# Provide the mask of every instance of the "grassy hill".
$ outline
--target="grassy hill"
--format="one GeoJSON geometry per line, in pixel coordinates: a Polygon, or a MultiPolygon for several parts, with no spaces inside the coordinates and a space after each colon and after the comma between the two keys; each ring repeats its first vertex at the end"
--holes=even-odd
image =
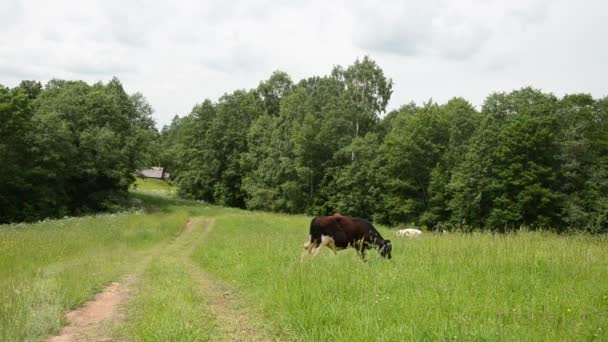
{"type": "Polygon", "coordinates": [[[171,194],[175,191],[175,187],[171,181],[158,179],[146,178],[141,178],[137,177],[135,183],[131,186],[131,190],[134,191],[154,193],[163,194],[171,194]]]}
{"type": "Polygon", "coordinates": [[[124,319],[107,333],[114,337],[126,340],[168,340],[233,339],[221,310],[237,315],[248,311],[269,335],[282,340],[461,340],[607,340],[608,334],[608,243],[606,237],[529,232],[507,235],[479,234],[424,235],[418,240],[397,239],[392,230],[380,227],[381,233],[394,241],[393,260],[386,261],[372,251],[367,262],[362,262],[351,249],[336,254],[326,249],[317,257],[300,260],[301,247],[307,238],[310,218],[302,215],[283,215],[223,208],[150,195],[146,191],[171,191],[171,187],[145,180],[133,195],[142,210],[117,214],[0,226],[0,341],[38,340],[58,332],[65,322],[64,313],[90,299],[107,285],[129,274],[139,274],[136,288],[126,306],[124,319]],[[215,281],[230,295],[209,293],[209,287],[200,284],[215,281]],[[193,217],[203,223],[189,226],[193,217]]]}

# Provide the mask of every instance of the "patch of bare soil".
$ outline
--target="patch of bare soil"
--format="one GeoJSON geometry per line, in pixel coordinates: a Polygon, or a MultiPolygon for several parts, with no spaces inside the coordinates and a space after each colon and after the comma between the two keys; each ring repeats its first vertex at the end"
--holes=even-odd
{"type": "Polygon", "coordinates": [[[189,219],[186,223],[184,228],[184,232],[188,233],[189,232],[192,230],[192,226],[194,222],[192,219],[189,219]]]}
{"type": "Polygon", "coordinates": [[[59,335],[48,337],[45,341],[50,342],[79,341],[109,341],[113,339],[105,334],[115,324],[121,320],[124,315],[123,308],[129,297],[131,289],[137,278],[135,275],[131,275],[120,282],[115,282],[96,295],[94,299],[86,303],[82,306],[66,314],[68,324],[64,327],[59,335]]]}
{"type": "MultiPolygon", "coordinates": [[[[138,274],[144,269],[154,255],[154,253],[147,256],[136,268],[133,273],[120,282],[115,282],[96,295],[94,299],[86,303],[80,307],[67,313],[66,318],[68,324],[63,328],[59,335],[47,337],[46,342],[53,342],[76,341],[109,341],[114,340],[110,336],[112,327],[116,326],[124,317],[124,307],[129,299],[138,278],[138,274]]],[[[184,233],[188,233],[192,230],[193,220],[188,220],[184,226],[184,233]]],[[[174,241],[171,245],[176,245],[174,241]]]]}

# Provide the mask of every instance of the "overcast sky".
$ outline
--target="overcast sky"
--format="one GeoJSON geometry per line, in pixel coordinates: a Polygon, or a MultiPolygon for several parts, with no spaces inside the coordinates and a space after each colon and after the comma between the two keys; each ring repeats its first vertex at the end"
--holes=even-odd
{"type": "Polygon", "coordinates": [[[608,0],[553,0],[497,1],[491,0],[315,1],[274,1],[264,0],[242,1],[130,1],[126,0],[74,1],[29,1],[1,0],[0,21],[0,84],[13,87],[23,79],[33,79],[45,82],[52,78],[81,79],[88,82],[107,81],[117,75],[129,93],[141,91],[153,107],[159,126],[169,123],[173,115],[186,115],[195,104],[207,98],[215,100],[223,94],[241,88],[253,88],[275,70],[287,71],[295,82],[309,76],[328,74],[334,65],[348,66],[358,57],[370,55],[394,82],[394,91],[390,104],[392,109],[411,101],[420,103],[431,98],[441,103],[454,96],[462,96],[479,107],[488,94],[495,91],[508,91],[530,85],[560,96],[566,93],[584,92],[600,98],[608,94],[608,0]]]}

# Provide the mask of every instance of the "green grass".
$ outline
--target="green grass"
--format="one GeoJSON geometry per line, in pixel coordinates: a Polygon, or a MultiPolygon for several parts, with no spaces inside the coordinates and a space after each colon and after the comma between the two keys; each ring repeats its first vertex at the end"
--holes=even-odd
{"type": "Polygon", "coordinates": [[[164,196],[173,196],[175,193],[175,187],[173,182],[166,180],[143,178],[137,177],[135,183],[131,186],[131,190],[146,193],[159,195],[164,196]]]}
{"type": "Polygon", "coordinates": [[[560,236],[548,233],[521,233],[517,235],[455,234],[444,236],[427,234],[418,240],[397,239],[392,232],[382,229],[383,235],[394,240],[393,260],[385,261],[373,250],[366,264],[360,261],[353,250],[341,251],[335,256],[327,248],[316,258],[300,263],[300,250],[308,235],[309,217],[243,212],[218,215],[215,228],[193,256],[201,266],[242,290],[251,304],[260,307],[266,317],[286,336],[297,336],[297,340],[382,341],[423,340],[604,340],[608,339],[608,251],[606,238],[582,235],[560,236]]]}
{"type": "MultiPolygon", "coordinates": [[[[127,272],[148,252],[179,234],[191,212],[184,208],[165,206],[164,210],[153,213],[127,213],[47,221],[39,223],[0,226],[0,341],[40,340],[49,334],[58,332],[64,321],[64,313],[89,299],[110,282],[119,278],[127,272]]],[[[144,196],[138,196],[141,203],[149,200],[144,196]]],[[[160,201],[154,198],[151,203],[160,201]]]]}
{"type": "Polygon", "coordinates": [[[366,264],[351,249],[334,254],[326,248],[318,257],[300,261],[301,247],[308,238],[309,217],[252,212],[204,205],[172,198],[163,198],[137,191],[133,196],[145,212],[127,213],[50,221],[38,223],[0,226],[0,341],[40,340],[62,327],[64,313],[93,297],[94,293],[128,273],[150,256],[155,256],[142,273],[136,293],[129,303],[124,325],[118,328],[118,335],[125,340],[204,340],[217,338],[216,324],[206,305],[205,297],[192,274],[192,261],[227,284],[240,290],[240,298],[262,315],[273,336],[281,336],[283,340],[315,341],[490,340],[552,341],[557,340],[608,340],[608,241],[605,236],[572,235],[526,232],[515,235],[472,234],[426,235],[417,240],[397,239],[392,231],[380,228],[383,235],[394,241],[393,260],[387,261],[371,250],[366,264]],[[190,235],[180,234],[187,219],[195,216],[215,218],[214,229],[203,239],[195,229],[190,235]]]}
{"type": "MultiPolygon", "coordinates": [[[[47,335],[57,333],[64,324],[64,313],[91,299],[98,292],[110,283],[133,271],[146,256],[158,254],[183,231],[184,224],[189,217],[202,215],[213,216],[220,212],[228,212],[232,210],[202,205],[194,202],[155,196],[140,192],[132,193],[135,205],[143,211],[46,221],[32,224],[0,225],[0,341],[42,340],[47,335]]],[[[158,266],[158,275],[165,263],[158,266]]],[[[144,277],[152,277],[149,270],[144,277]]],[[[168,277],[173,277],[172,273],[163,273],[168,277]]],[[[197,306],[205,306],[198,301],[197,306]]],[[[201,308],[190,308],[194,311],[201,308]]],[[[206,330],[204,323],[201,329],[206,330]]]]}
{"type": "Polygon", "coordinates": [[[183,262],[169,256],[153,263],[146,270],[140,280],[141,286],[136,297],[129,305],[127,320],[122,333],[126,340],[141,341],[193,341],[208,340],[213,336],[214,328],[213,318],[205,306],[205,300],[196,289],[196,285],[190,275],[183,262]]]}
{"type": "Polygon", "coordinates": [[[215,335],[214,319],[206,306],[206,300],[202,295],[197,283],[190,271],[191,263],[188,259],[191,252],[200,239],[203,232],[202,225],[197,224],[196,228],[182,234],[176,241],[160,252],[154,262],[149,265],[140,279],[137,294],[130,302],[126,322],[119,333],[125,340],[142,341],[193,341],[208,340],[215,335]]]}

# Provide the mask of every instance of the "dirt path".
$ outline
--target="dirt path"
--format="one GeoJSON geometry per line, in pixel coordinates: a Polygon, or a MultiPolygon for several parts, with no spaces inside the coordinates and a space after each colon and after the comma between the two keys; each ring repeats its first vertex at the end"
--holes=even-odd
{"type": "Polygon", "coordinates": [[[154,257],[177,257],[186,267],[214,317],[218,336],[214,336],[217,340],[226,341],[266,341],[277,340],[270,335],[257,314],[253,310],[242,305],[238,297],[238,292],[208,274],[192,261],[191,255],[196,247],[203,242],[214,226],[214,219],[194,218],[187,221],[182,234],[169,244],[157,248],[138,263],[129,275],[119,282],[115,282],[96,295],[94,299],[65,315],[68,323],[57,336],[48,336],[46,342],[81,341],[113,341],[112,332],[121,322],[125,315],[125,307],[137,287],[139,276],[154,257]]]}
{"type": "MultiPolygon", "coordinates": [[[[244,306],[238,297],[238,292],[226,285],[221,281],[204,272],[200,267],[194,263],[190,257],[192,250],[184,255],[184,260],[192,277],[199,286],[199,290],[207,301],[208,306],[216,320],[216,329],[219,334],[218,339],[224,341],[271,341],[277,339],[271,337],[259,316],[250,308],[244,306]]],[[[203,241],[208,234],[214,227],[214,222],[210,221],[200,225],[203,230],[198,243],[203,241]]]]}
{"type": "Polygon", "coordinates": [[[81,306],[67,313],[66,318],[67,324],[58,335],[46,337],[46,342],[87,341],[112,341],[112,329],[120,324],[125,315],[124,310],[127,303],[137,285],[141,273],[147,266],[152,259],[162,253],[163,250],[176,244],[181,240],[183,236],[190,232],[192,228],[192,220],[188,220],[184,226],[183,232],[178,238],[171,242],[166,246],[158,247],[141,259],[133,269],[131,273],[118,282],[114,282],[105,288],[92,299],[81,306]]]}
{"type": "Polygon", "coordinates": [[[121,320],[123,316],[123,312],[122,308],[127,301],[129,297],[133,287],[137,280],[137,275],[130,275],[120,282],[115,282],[96,295],[94,299],[86,303],[82,306],[66,314],[66,318],[68,323],[62,330],[60,335],[50,337],[45,340],[48,342],[79,341],[108,341],[112,340],[109,334],[111,327],[121,320]]]}

